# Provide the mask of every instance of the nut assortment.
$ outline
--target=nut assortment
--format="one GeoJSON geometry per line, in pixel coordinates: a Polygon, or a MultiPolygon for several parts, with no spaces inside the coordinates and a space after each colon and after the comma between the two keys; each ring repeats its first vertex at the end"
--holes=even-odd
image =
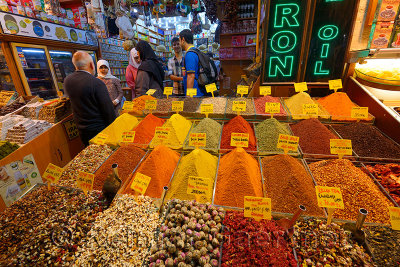
{"type": "Polygon", "coordinates": [[[375,226],[373,227],[367,227],[365,231],[366,235],[366,239],[371,249],[371,251],[374,256],[375,261],[378,266],[399,266],[400,262],[400,231],[395,231],[385,226],[375,226]]]}

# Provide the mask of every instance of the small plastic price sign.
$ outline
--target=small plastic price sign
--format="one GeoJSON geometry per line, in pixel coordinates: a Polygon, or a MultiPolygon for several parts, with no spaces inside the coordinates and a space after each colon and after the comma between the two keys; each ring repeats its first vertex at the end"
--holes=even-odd
{"type": "Polygon", "coordinates": [[[123,132],[122,137],[122,142],[125,143],[133,143],[134,141],[135,135],[135,131],[125,131],[127,132],[123,132]]]}
{"type": "Polygon", "coordinates": [[[184,101],[172,101],[172,111],[177,112],[177,113],[181,111],[183,111],[184,105],[184,101]]]}
{"type": "Polygon", "coordinates": [[[192,97],[197,95],[197,89],[195,88],[188,88],[187,91],[187,96],[188,96],[192,97]]]}
{"type": "Polygon", "coordinates": [[[269,86],[261,86],[259,87],[260,95],[266,96],[267,95],[271,95],[271,88],[273,87],[269,86]]]}
{"type": "Polygon", "coordinates": [[[306,82],[303,82],[299,83],[294,83],[294,87],[296,92],[303,92],[308,90],[307,84],[306,82]]]}
{"type": "Polygon", "coordinates": [[[198,148],[199,147],[206,147],[206,133],[190,133],[189,138],[189,146],[192,147],[198,148]]]}
{"type": "Polygon", "coordinates": [[[241,112],[245,112],[246,110],[246,103],[247,105],[246,101],[233,101],[232,108],[233,111],[235,111],[239,113],[241,112]]]}
{"type": "Polygon", "coordinates": [[[238,94],[242,95],[240,96],[243,97],[243,95],[248,94],[248,92],[249,86],[239,85],[237,87],[237,94],[238,94]]]}
{"type": "Polygon", "coordinates": [[[57,166],[51,163],[49,163],[45,171],[42,176],[42,177],[50,183],[56,184],[60,178],[62,174],[64,169],[57,166]]]}
{"type": "Polygon", "coordinates": [[[158,90],[154,89],[150,89],[145,93],[148,95],[152,95],[158,90]]]}
{"type": "Polygon", "coordinates": [[[63,93],[62,91],[57,91],[57,95],[61,98],[62,98],[64,94],[63,93]]]}
{"type": "Polygon", "coordinates": [[[201,104],[201,113],[206,115],[207,119],[208,117],[208,116],[211,112],[212,114],[214,110],[213,109],[213,104],[201,104]]]}
{"type": "Polygon", "coordinates": [[[265,113],[267,114],[271,114],[271,118],[272,117],[274,113],[275,114],[280,112],[280,103],[270,102],[266,102],[265,105],[265,113]]]}
{"type": "Polygon", "coordinates": [[[277,148],[283,149],[286,155],[289,151],[297,151],[299,141],[299,137],[295,136],[280,134],[278,139],[277,148]]]}
{"type": "Polygon", "coordinates": [[[251,217],[255,219],[257,221],[259,221],[263,219],[271,220],[272,219],[271,210],[271,200],[272,199],[268,198],[249,196],[244,196],[244,217],[251,217]]]}
{"type": "Polygon", "coordinates": [[[342,80],[341,79],[337,79],[335,80],[331,80],[327,81],[329,82],[329,88],[330,90],[334,90],[334,92],[338,92],[336,91],[343,88],[342,84],[342,80]]]}
{"type": "Polygon", "coordinates": [[[95,144],[100,145],[104,145],[107,139],[108,139],[108,135],[103,133],[99,133],[96,137],[92,139],[92,142],[95,144]]]}
{"type": "Polygon", "coordinates": [[[389,212],[391,221],[391,225],[393,230],[400,230],[400,208],[394,207],[389,207],[389,212]]]}
{"type": "Polygon", "coordinates": [[[160,143],[161,144],[166,144],[168,140],[170,132],[170,128],[166,127],[156,127],[155,131],[154,140],[156,144],[160,143]]]}
{"type": "Polygon", "coordinates": [[[78,176],[76,182],[77,187],[83,190],[86,195],[87,193],[87,192],[92,190],[93,188],[94,174],[89,173],[81,171],[80,171],[78,176]]]}
{"type": "Polygon", "coordinates": [[[123,110],[129,111],[133,110],[133,102],[131,101],[125,101],[123,106],[123,110]]]}
{"type": "Polygon", "coordinates": [[[164,95],[168,96],[167,97],[167,100],[169,96],[173,94],[173,87],[165,87],[164,89],[164,93],[163,91],[164,95]]]}
{"type": "Polygon", "coordinates": [[[131,184],[131,189],[137,192],[142,195],[145,193],[151,180],[151,177],[145,175],[140,173],[136,173],[135,177],[131,184]]]}
{"type": "Polygon", "coordinates": [[[146,100],[145,105],[145,109],[150,110],[155,110],[157,107],[157,100],[146,100]]]}
{"type": "Polygon", "coordinates": [[[330,150],[331,154],[335,154],[339,155],[339,158],[342,158],[344,154],[345,155],[352,155],[352,144],[351,140],[347,139],[330,139],[330,150]]]}
{"type": "Polygon", "coordinates": [[[315,187],[316,191],[317,199],[318,202],[318,206],[323,208],[340,209],[344,209],[344,204],[342,194],[340,188],[334,187],[321,186],[317,186],[315,187]]]}
{"type": "Polygon", "coordinates": [[[234,147],[243,147],[247,148],[248,146],[249,138],[249,134],[247,133],[231,133],[231,140],[230,145],[234,147]]]}
{"type": "Polygon", "coordinates": [[[195,195],[197,199],[201,199],[205,200],[201,202],[206,202],[211,200],[212,194],[212,189],[213,183],[212,179],[208,178],[192,176],[189,176],[187,188],[187,194],[195,195]]]}
{"type": "Polygon", "coordinates": [[[359,120],[362,119],[368,119],[368,107],[353,107],[351,111],[351,118],[359,120]]]}
{"type": "Polygon", "coordinates": [[[217,88],[215,83],[211,83],[213,84],[209,84],[205,86],[206,88],[207,93],[211,93],[214,98],[214,92],[217,91],[217,88]]]}
{"type": "Polygon", "coordinates": [[[319,109],[317,104],[303,104],[303,115],[314,116],[318,116],[318,109],[319,109]]]}

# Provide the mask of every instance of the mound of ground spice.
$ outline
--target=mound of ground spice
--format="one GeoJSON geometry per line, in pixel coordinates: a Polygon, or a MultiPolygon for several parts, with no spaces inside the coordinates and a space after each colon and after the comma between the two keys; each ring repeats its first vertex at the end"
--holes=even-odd
{"type": "Polygon", "coordinates": [[[147,146],[150,142],[154,136],[156,127],[161,127],[165,122],[165,120],[157,117],[152,114],[149,114],[132,130],[136,132],[135,133],[134,143],[137,144],[144,144],[147,146]]]}
{"type": "Polygon", "coordinates": [[[135,177],[136,173],[140,173],[150,177],[151,179],[150,183],[144,195],[149,196],[155,198],[160,198],[163,190],[163,187],[168,185],[171,178],[178,163],[180,156],[178,153],[163,145],[159,145],[148,155],[140,165],[133,175],[131,176],[130,181],[127,186],[124,190],[124,193],[131,194],[135,194],[135,192],[131,189],[131,185],[135,177]]]}
{"type": "Polygon", "coordinates": [[[344,203],[344,209],[336,209],[334,215],[337,218],[355,221],[357,218],[360,208],[365,208],[368,212],[368,216],[366,217],[366,221],[378,223],[383,223],[388,224],[389,220],[388,207],[393,205],[381,191],[371,178],[360,169],[356,167],[348,159],[336,159],[334,160],[321,161],[309,164],[309,167],[316,181],[317,185],[321,186],[338,187],[341,189],[344,203]]]}
{"type": "MultiPolygon", "coordinates": [[[[208,118],[205,118],[199,122],[190,132],[191,133],[206,133],[206,146],[204,149],[214,150],[218,150],[219,143],[222,127],[218,122],[212,119],[208,118]]],[[[185,148],[194,148],[189,146],[188,138],[186,142],[185,148]]]]}
{"type": "MultiPolygon", "coordinates": [[[[166,198],[171,199],[175,198],[183,200],[194,200],[196,195],[187,194],[187,188],[189,177],[193,176],[205,178],[209,178],[214,185],[215,175],[216,175],[218,158],[201,149],[195,149],[190,153],[182,158],[176,171],[169,190],[168,190],[166,198]]],[[[203,203],[211,203],[212,193],[207,197],[203,197],[197,200],[203,203]]]]}
{"type": "Polygon", "coordinates": [[[244,112],[240,112],[240,114],[247,115],[254,115],[255,113],[254,107],[253,100],[252,98],[246,98],[238,97],[236,98],[229,98],[227,104],[226,110],[226,114],[237,114],[237,112],[235,111],[233,111],[233,102],[236,101],[246,101],[246,111],[244,112]]]}
{"type": "MultiPolygon", "coordinates": [[[[213,114],[224,114],[225,112],[227,100],[225,97],[209,97],[211,98],[206,98],[202,99],[201,103],[196,112],[197,113],[201,113],[201,105],[204,104],[213,104],[213,114]]],[[[210,115],[212,115],[211,113],[210,115]]]]}
{"type": "Polygon", "coordinates": [[[157,108],[155,112],[154,112],[155,114],[166,115],[171,111],[172,107],[172,101],[176,101],[179,99],[175,98],[167,98],[169,99],[164,98],[162,99],[158,99],[157,102],[157,108]]]}
{"type": "MultiPolygon", "coordinates": [[[[265,113],[265,105],[267,102],[272,103],[280,103],[280,101],[278,97],[274,97],[266,95],[266,96],[254,99],[254,102],[257,115],[258,114],[266,114],[268,113],[265,113]]],[[[284,109],[282,103],[280,106],[280,112],[273,115],[287,115],[284,109]]],[[[269,115],[269,112],[268,114],[269,115]]]]}
{"type": "MultiPolygon", "coordinates": [[[[316,102],[312,99],[308,93],[304,92],[300,92],[287,99],[284,100],[285,104],[289,110],[291,114],[293,119],[304,119],[310,117],[307,115],[303,115],[303,105],[306,104],[314,104],[318,103],[316,102]]],[[[319,106],[318,114],[320,116],[329,118],[329,113],[325,110],[319,106]]]]}
{"type": "Polygon", "coordinates": [[[219,205],[244,208],[244,196],[252,196],[263,197],[262,186],[259,164],[257,160],[249,154],[242,148],[237,148],[223,156],[220,160],[218,172],[214,203],[219,205]]]}
{"type": "MultiPolygon", "coordinates": [[[[143,111],[145,110],[145,104],[147,100],[155,100],[157,99],[149,95],[143,95],[139,97],[132,100],[133,106],[133,110],[127,111],[129,114],[138,115],[143,115],[143,111]]],[[[146,112],[148,112],[147,110],[146,112]]]]}
{"type": "Polygon", "coordinates": [[[146,154],[143,150],[137,147],[133,144],[127,144],[129,145],[124,145],[116,150],[102,165],[96,172],[93,187],[93,189],[101,191],[103,187],[104,182],[108,176],[108,175],[112,173],[112,169],[111,167],[114,163],[118,163],[118,172],[120,179],[124,182],[132,173],[142,158],[146,154]]]}
{"type": "Polygon", "coordinates": [[[383,187],[388,191],[390,195],[397,204],[400,205],[400,164],[391,163],[387,164],[365,165],[369,172],[371,172],[383,187]]]}
{"type": "Polygon", "coordinates": [[[291,133],[288,124],[281,123],[274,118],[270,118],[272,119],[267,119],[260,123],[255,126],[255,132],[258,144],[258,150],[268,152],[275,152],[284,153],[283,149],[277,148],[277,144],[278,140],[280,134],[291,135],[291,133]]]}
{"type": "Polygon", "coordinates": [[[191,115],[195,113],[200,103],[201,99],[202,98],[192,97],[186,97],[184,100],[184,104],[183,113],[186,114],[191,115]]]}
{"type": "Polygon", "coordinates": [[[318,207],[315,190],[315,186],[311,177],[299,160],[287,155],[275,155],[277,156],[264,157],[261,161],[265,187],[267,197],[271,198],[273,210],[277,212],[294,213],[298,210],[298,206],[302,204],[307,208],[305,213],[309,215],[320,216],[324,215],[322,209],[318,207]]]}
{"type": "Polygon", "coordinates": [[[395,143],[382,134],[375,126],[368,124],[360,122],[353,123],[344,125],[334,125],[333,127],[339,134],[343,138],[352,140],[352,146],[355,153],[362,157],[379,158],[387,158],[400,159],[400,146],[395,143]]]}
{"type": "MultiPolygon", "coordinates": [[[[179,149],[182,148],[184,142],[188,134],[191,127],[191,122],[179,114],[173,114],[166,122],[166,123],[162,126],[170,129],[169,133],[168,138],[165,142],[168,146],[175,149],[179,149]]],[[[152,148],[160,144],[160,140],[153,140],[150,145],[152,148]]]]}
{"type": "Polygon", "coordinates": [[[303,152],[309,154],[317,154],[330,155],[330,139],[338,139],[338,137],[334,134],[325,126],[317,119],[313,118],[311,119],[304,120],[290,126],[292,131],[294,135],[299,137],[299,144],[303,152]]]}
{"type": "Polygon", "coordinates": [[[241,116],[236,116],[223,126],[222,133],[220,149],[232,149],[236,148],[230,145],[231,141],[231,134],[234,133],[248,133],[249,135],[249,142],[248,147],[243,149],[250,151],[256,151],[256,141],[253,129],[251,125],[241,116]]]}

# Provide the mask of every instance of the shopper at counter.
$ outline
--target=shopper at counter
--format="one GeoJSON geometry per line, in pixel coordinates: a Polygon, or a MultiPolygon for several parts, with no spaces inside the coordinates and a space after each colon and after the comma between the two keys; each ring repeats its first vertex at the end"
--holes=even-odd
{"type": "Polygon", "coordinates": [[[136,80],[135,89],[136,97],[142,95],[146,94],[149,89],[156,89],[156,91],[153,95],[154,97],[161,98],[163,95],[163,82],[165,74],[162,65],[159,61],[156,55],[150,45],[145,41],[139,41],[136,46],[139,57],[141,61],[141,65],[139,66],[137,75],[136,80]]]}
{"type": "Polygon", "coordinates": [[[106,85],[116,113],[116,115],[118,115],[121,108],[121,104],[120,104],[123,97],[123,92],[121,86],[121,80],[111,74],[111,69],[110,71],[109,63],[105,60],[99,60],[97,63],[97,68],[98,78],[106,84],[104,85],[106,85]]]}
{"type": "Polygon", "coordinates": [[[103,82],[95,77],[95,66],[91,56],[87,52],[79,51],[73,55],[72,61],[76,69],[76,71],[65,78],[64,83],[65,91],[69,97],[71,102],[75,122],[80,133],[80,136],[84,144],[87,146],[90,140],[115,120],[116,116],[113,105],[106,86],[103,82]]]}
{"type": "Polygon", "coordinates": [[[168,73],[169,77],[173,82],[173,94],[176,95],[180,95],[180,96],[184,95],[183,78],[183,58],[184,56],[182,52],[182,48],[178,37],[174,37],[171,42],[172,47],[175,53],[175,55],[169,59],[168,64],[168,73]]]}
{"type": "Polygon", "coordinates": [[[132,99],[136,97],[135,88],[135,82],[137,75],[138,69],[140,65],[141,62],[138,54],[136,49],[132,48],[130,52],[129,63],[126,69],[126,81],[128,85],[132,92],[132,99]]]}

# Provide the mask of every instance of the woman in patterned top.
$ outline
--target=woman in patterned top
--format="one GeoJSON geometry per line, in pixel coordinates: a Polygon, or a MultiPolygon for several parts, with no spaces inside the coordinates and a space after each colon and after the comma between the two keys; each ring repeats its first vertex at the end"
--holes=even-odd
{"type": "Polygon", "coordinates": [[[97,63],[97,68],[98,78],[104,82],[108,90],[111,99],[117,116],[121,108],[121,104],[120,104],[123,96],[123,92],[121,86],[121,81],[116,77],[111,74],[111,69],[110,71],[109,63],[105,60],[99,60],[97,63]]]}

